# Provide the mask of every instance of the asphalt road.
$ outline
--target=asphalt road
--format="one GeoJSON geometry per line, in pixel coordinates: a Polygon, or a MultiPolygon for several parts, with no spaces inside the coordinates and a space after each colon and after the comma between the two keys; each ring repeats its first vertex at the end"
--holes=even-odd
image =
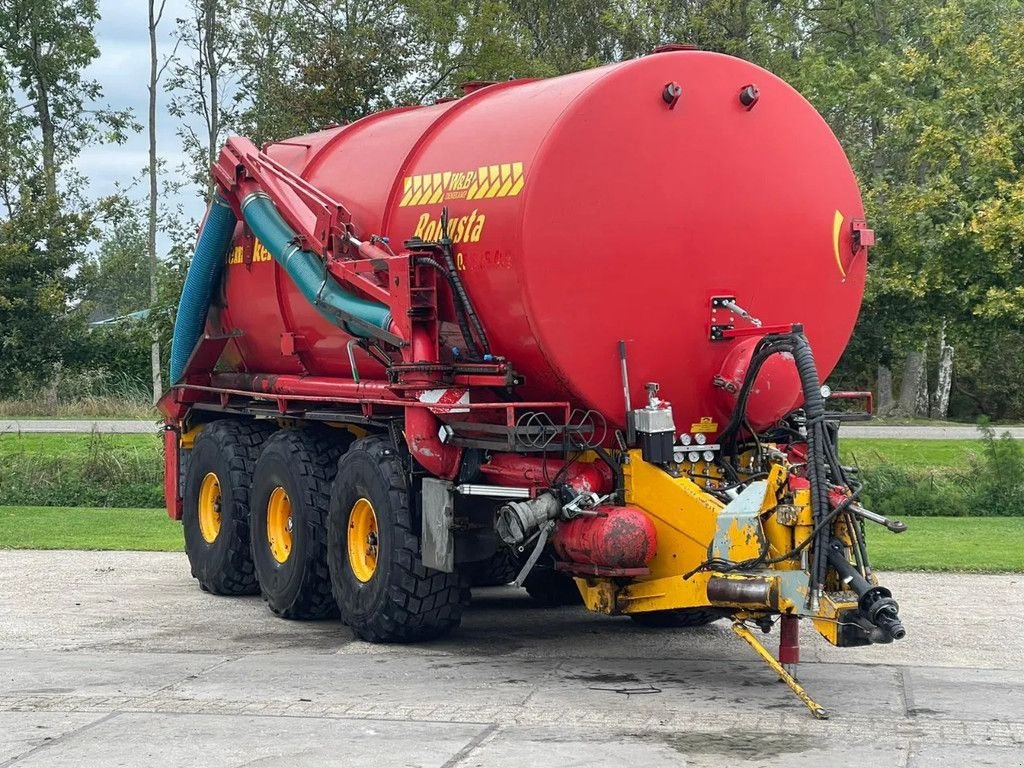
{"type": "MultiPolygon", "coordinates": [[[[55,433],[84,433],[95,432],[124,434],[141,433],[155,433],[159,428],[155,422],[142,420],[62,420],[25,419],[21,420],[0,420],[0,434],[8,432],[55,433]]],[[[855,438],[866,437],[888,439],[977,439],[981,436],[975,426],[873,426],[852,424],[842,426],[842,436],[855,438]]],[[[1024,439],[1024,426],[996,428],[998,433],[1008,432],[1015,438],[1024,439]]]]}
{"type": "Polygon", "coordinates": [[[591,615],[580,609],[542,610],[512,588],[479,590],[461,629],[443,641],[419,646],[377,646],[358,642],[337,622],[295,623],[273,617],[258,598],[218,598],[199,591],[181,554],[6,551],[0,559],[0,767],[127,766],[431,766],[435,768],[572,766],[830,768],[926,768],[985,765],[1009,768],[1024,766],[1024,638],[1007,618],[1024,614],[1024,576],[891,575],[886,579],[902,603],[908,638],[893,646],[837,650],[804,629],[803,683],[834,715],[818,723],[724,623],[696,630],[659,631],[638,629],[627,619],[591,615]]]}
{"type": "Polygon", "coordinates": [[[0,420],[0,434],[21,432],[32,433],[89,433],[94,432],[119,434],[156,433],[159,427],[155,420],[68,420],[26,419],[12,420],[0,420]]]}

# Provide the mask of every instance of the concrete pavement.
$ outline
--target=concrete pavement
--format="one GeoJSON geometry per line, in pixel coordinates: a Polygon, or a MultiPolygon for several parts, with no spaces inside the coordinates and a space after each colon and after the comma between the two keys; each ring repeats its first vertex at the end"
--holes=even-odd
{"type": "Polygon", "coordinates": [[[990,765],[1008,768],[1024,765],[1024,639],[1005,618],[1024,614],[1024,576],[891,575],[885,580],[901,601],[909,638],[894,646],[837,650],[805,629],[802,680],[834,716],[817,723],[724,623],[696,630],[659,631],[638,629],[627,619],[596,616],[579,609],[542,610],[510,587],[478,590],[461,629],[443,641],[417,646],[377,646],[359,642],[338,622],[289,622],[273,617],[258,598],[217,598],[198,590],[180,553],[0,552],[0,766],[432,766],[444,768],[479,766],[696,766],[798,766],[933,768],[940,766],[990,765]]]}
{"type": "MultiPolygon", "coordinates": [[[[956,426],[878,426],[847,424],[842,426],[840,435],[844,438],[907,439],[981,439],[981,434],[977,427],[968,425],[956,426]]],[[[994,431],[1000,436],[1006,433],[1016,439],[1024,439],[1024,427],[1016,426],[997,426],[994,431]]]]}

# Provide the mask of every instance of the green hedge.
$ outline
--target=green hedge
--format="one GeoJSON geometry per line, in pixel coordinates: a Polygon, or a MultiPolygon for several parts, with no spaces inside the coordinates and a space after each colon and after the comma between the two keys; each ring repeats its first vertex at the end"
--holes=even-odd
{"type": "Polygon", "coordinates": [[[1022,442],[1005,435],[999,437],[991,427],[982,424],[981,450],[976,453],[966,453],[963,466],[938,468],[908,468],[898,464],[885,464],[862,469],[860,475],[865,487],[862,497],[865,506],[881,513],[893,516],[991,516],[1014,517],[1024,516],[1024,449],[1022,442]]]}
{"type": "Polygon", "coordinates": [[[160,507],[164,505],[162,488],[163,463],[162,446],[156,435],[104,435],[96,433],[89,435],[0,435],[0,505],[91,507],[160,507]]]}
{"type": "MultiPolygon", "coordinates": [[[[0,505],[99,507],[162,507],[163,450],[154,428],[154,435],[0,435],[0,505]]],[[[928,466],[892,457],[888,460],[867,462],[859,473],[865,485],[862,500],[867,507],[892,516],[1024,516],[1024,442],[997,436],[993,430],[984,426],[983,439],[962,451],[962,465],[928,466]]]]}

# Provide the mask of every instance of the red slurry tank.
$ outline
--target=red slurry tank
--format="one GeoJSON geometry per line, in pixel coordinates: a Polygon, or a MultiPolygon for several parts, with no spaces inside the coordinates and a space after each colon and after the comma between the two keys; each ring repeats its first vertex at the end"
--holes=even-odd
{"type": "MultiPolygon", "coordinates": [[[[730,298],[765,325],[803,322],[823,378],[832,370],[849,339],[862,298],[866,261],[862,203],[852,169],[831,130],[805,99],[779,78],[748,62],[710,52],[675,50],[548,80],[504,82],[474,89],[462,98],[430,106],[392,109],[351,124],[267,147],[267,154],[345,205],[360,236],[387,235],[396,247],[409,237],[437,238],[442,207],[448,207],[462,277],[496,354],[508,357],[527,382],[516,391],[523,398],[564,400],[602,413],[613,424],[622,426],[624,411],[617,342],[625,339],[634,406],[647,380],[661,383],[660,397],[672,402],[680,432],[702,420],[719,424],[731,413],[729,383],[738,383],[754,339],[714,341],[712,325],[750,327],[748,320],[712,306],[716,298],[730,298]]],[[[351,377],[343,332],[320,317],[268,255],[243,251],[230,260],[223,328],[243,330],[229,354],[248,371],[351,377]],[[301,338],[301,354],[283,354],[281,334],[301,338]]],[[[768,425],[800,402],[799,382],[786,361],[776,358],[765,367],[747,413],[755,428],[768,425]]]]}
{"type": "Polygon", "coordinates": [[[192,574],[212,594],[262,594],[273,612],[291,619],[337,615],[359,638],[377,643],[433,639],[457,627],[472,587],[516,583],[545,604],[582,601],[589,610],[660,626],[700,626],[724,617],[819,718],[827,716],[792,676],[798,643],[794,620],[805,617],[828,642],[843,648],[903,638],[898,602],[871,571],[860,520],[902,526],[858,504],[862,484],[841,465],[821,378],[832,370],[849,339],[862,297],[871,232],[866,228],[857,183],[833,134],[810,105],[783,81],[741,59],[676,48],[643,58],[548,80],[478,85],[456,101],[380,112],[350,125],[257,148],[244,137],[230,137],[211,171],[216,188],[182,292],[171,351],[171,389],[163,395],[168,510],[182,524],[192,574]],[[783,617],[782,667],[748,629],[749,621],[767,629],[783,617]]]}

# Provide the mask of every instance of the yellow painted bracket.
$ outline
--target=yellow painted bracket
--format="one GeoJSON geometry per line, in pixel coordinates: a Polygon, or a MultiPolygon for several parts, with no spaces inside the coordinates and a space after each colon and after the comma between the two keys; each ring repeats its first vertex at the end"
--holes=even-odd
{"type": "Polygon", "coordinates": [[[821,720],[828,719],[829,715],[828,711],[815,702],[803,687],[761,643],[745,625],[740,622],[735,622],[732,626],[734,633],[747,642],[757,653],[776,673],[780,678],[807,707],[815,718],[821,720]]]}

